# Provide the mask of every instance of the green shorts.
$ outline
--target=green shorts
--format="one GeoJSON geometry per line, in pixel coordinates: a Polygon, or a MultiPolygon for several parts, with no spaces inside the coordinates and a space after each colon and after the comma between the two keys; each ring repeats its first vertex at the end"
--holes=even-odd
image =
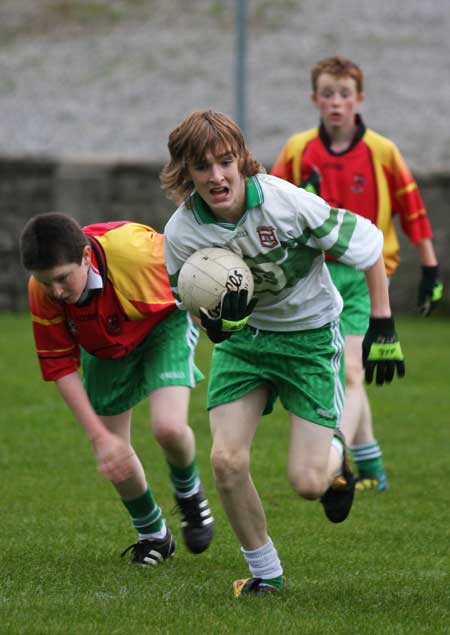
{"type": "Polygon", "coordinates": [[[365,335],[369,326],[370,308],[370,298],[364,272],[358,271],[346,265],[330,261],[326,262],[333,281],[341,295],[344,303],[343,310],[340,317],[341,330],[344,335],[365,335]]]}
{"type": "Polygon", "coordinates": [[[225,341],[216,345],[213,352],[208,391],[208,409],[236,400],[262,384],[268,385],[270,394],[263,414],[270,413],[278,396],[286,410],[309,421],[333,428],[338,425],[342,412],[344,394],[343,341],[338,322],[336,321],[321,328],[303,331],[287,332],[260,331],[248,326],[225,341]]]}
{"type": "Polygon", "coordinates": [[[199,333],[188,313],[183,311],[176,311],[157,325],[140,345],[127,356],[119,359],[104,359],[93,356],[83,350],[81,358],[84,385],[94,410],[100,415],[111,416],[127,411],[145,398],[154,390],[161,387],[176,385],[194,387],[196,382],[205,378],[194,364],[194,355],[199,333]]]}

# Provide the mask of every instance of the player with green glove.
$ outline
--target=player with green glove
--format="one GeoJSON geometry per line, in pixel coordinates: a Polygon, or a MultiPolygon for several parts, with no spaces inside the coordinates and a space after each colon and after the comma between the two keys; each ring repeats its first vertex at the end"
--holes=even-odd
{"type": "Polygon", "coordinates": [[[247,292],[228,292],[223,296],[221,318],[213,319],[203,311],[200,321],[214,344],[208,388],[208,405],[213,442],[211,458],[218,493],[251,575],[232,584],[236,597],[282,592],[285,584],[281,562],[268,532],[265,511],[250,474],[250,457],[253,440],[262,415],[270,414],[278,397],[289,415],[290,437],[288,456],[288,478],[296,494],[308,500],[319,500],[329,521],[340,524],[348,517],[354,500],[355,482],[350,466],[345,441],[339,427],[344,399],[342,363],[344,343],[339,323],[343,301],[332,281],[324,259],[325,251],[366,278],[370,295],[372,324],[367,334],[368,366],[381,384],[392,379],[399,351],[393,338],[394,324],[390,308],[387,280],[382,256],[383,234],[373,223],[356,214],[329,205],[321,198],[279,178],[265,174],[262,165],[251,156],[238,126],[225,114],[207,111],[192,113],[169,136],[170,160],[161,171],[161,187],[180,204],[165,227],[165,259],[171,285],[180,309],[184,308],[178,290],[178,278],[185,261],[196,251],[213,246],[235,251],[251,269],[254,281],[254,296],[247,306],[247,292]]]}
{"type": "MultiPolygon", "coordinates": [[[[367,127],[359,111],[365,98],[363,73],[355,63],[341,55],[321,60],[311,68],[312,101],[320,116],[319,126],[292,135],[283,147],[272,168],[271,173],[320,196],[332,206],[347,209],[372,221],[382,231],[384,239],[383,253],[387,276],[392,277],[399,264],[399,243],[393,217],[398,217],[400,229],[416,248],[422,272],[417,301],[419,314],[428,316],[441,300],[443,288],[439,278],[438,263],[433,245],[430,221],[416,182],[397,146],[390,140],[367,127]]],[[[366,281],[362,274],[327,254],[327,264],[334,283],[342,296],[344,304],[340,319],[345,341],[346,390],[342,427],[348,441],[358,472],[356,490],[362,492],[387,490],[388,482],[380,446],[374,434],[370,405],[365,388],[361,354],[361,345],[369,324],[370,304],[366,281]]],[[[382,349],[374,349],[369,356],[372,360],[382,349]]],[[[379,369],[381,382],[384,373],[379,369]]]]}

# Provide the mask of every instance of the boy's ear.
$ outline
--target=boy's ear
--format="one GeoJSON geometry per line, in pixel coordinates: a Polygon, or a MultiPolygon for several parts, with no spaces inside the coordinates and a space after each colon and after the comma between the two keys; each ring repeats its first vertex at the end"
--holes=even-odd
{"type": "Polygon", "coordinates": [[[91,263],[91,256],[92,252],[91,247],[90,245],[86,245],[83,250],[82,263],[85,265],[90,265],[91,263]]]}

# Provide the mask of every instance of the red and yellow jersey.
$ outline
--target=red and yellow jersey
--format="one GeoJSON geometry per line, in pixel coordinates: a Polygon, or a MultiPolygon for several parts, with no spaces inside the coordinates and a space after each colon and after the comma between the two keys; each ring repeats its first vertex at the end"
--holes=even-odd
{"type": "Polygon", "coordinates": [[[92,269],[101,276],[100,288],[92,290],[89,299],[81,305],[60,303],[51,299],[32,275],[29,282],[29,301],[36,347],[43,378],[48,381],[60,378],[77,370],[80,364],[80,346],[95,356],[106,358],[122,358],[137,347],[157,324],[177,308],[172,294],[164,261],[164,237],[151,228],[141,224],[123,221],[90,225],[83,228],[83,232],[89,237],[92,249],[92,269]]]}
{"type": "Polygon", "coordinates": [[[319,178],[321,197],[334,207],[345,208],[369,219],[382,230],[384,237],[384,248],[383,252],[387,274],[391,276],[399,265],[399,244],[392,217],[398,214],[402,229],[413,244],[433,236],[424,204],[416,183],[397,146],[390,140],[365,127],[362,120],[358,118],[359,131],[348,151],[339,154],[331,151],[329,139],[323,126],[294,135],[287,142],[273,166],[271,174],[287,180],[298,186],[309,179],[315,170],[319,178]]]}

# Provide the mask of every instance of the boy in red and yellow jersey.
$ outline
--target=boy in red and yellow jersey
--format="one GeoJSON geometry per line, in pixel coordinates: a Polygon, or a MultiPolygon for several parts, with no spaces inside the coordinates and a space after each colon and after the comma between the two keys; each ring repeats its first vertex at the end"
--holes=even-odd
{"type": "Polygon", "coordinates": [[[194,364],[194,353],[199,331],[184,313],[177,311],[164,263],[164,238],[150,227],[126,221],[96,224],[81,228],[75,220],[63,214],[51,213],[36,216],[29,220],[22,232],[20,243],[23,266],[32,273],[29,283],[29,302],[38,357],[44,381],[54,381],[62,397],[80,423],[91,441],[100,473],[111,481],[128,511],[140,539],[130,547],[133,562],[145,565],[155,565],[174,554],[175,543],[146,479],[143,468],[130,443],[132,408],[143,399],[149,397],[152,415],[152,430],[167,460],[175,498],[182,516],[183,537],[188,548],[196,554],[208,548],[213,532],[213,520],[204,495],[195,458],[195,442],[193,433],[187,422],[190,390],[202,376],[194,364]],[[81,365],[83,378],[78,374],[81,365]]]}
{"type": "MultiPolygon", "coordinates": [[[[337,56],[322,60],[312,68],[312,100],[321,117],[320,126],[294,135],[287,142],[273,165],[271,173],[319,195],[335,208],[345,208],[369,219],[382,230],[384,237],[383,253],[387,275],[392,276],[399,263],[399,245],[392,218],[398,214],[402,229],[416,248],[423,269],[418,294],[418,306],[422,315],[428,315],[442,297],[442,285],[439,280],[438,264],[431,239],[433,234],[421,196],[413,177],[397,147],[392,141],[367,128],[357,110],[364,99],[362,73],[358,66],[348,59],[337,56]]],[[[346,391],[342,427],[348,442],[352,443],[353,456],[359,468],[358,490],[371,489],[384,490],[387,486],[380,447],[373,434],[370,408],[363,382],[361,345],[369,319],[370,308],[365,278],[358,272],[328,257],[328,266],[334,282],[345,301],[340,323],[345,336],[346,391]]]]}

